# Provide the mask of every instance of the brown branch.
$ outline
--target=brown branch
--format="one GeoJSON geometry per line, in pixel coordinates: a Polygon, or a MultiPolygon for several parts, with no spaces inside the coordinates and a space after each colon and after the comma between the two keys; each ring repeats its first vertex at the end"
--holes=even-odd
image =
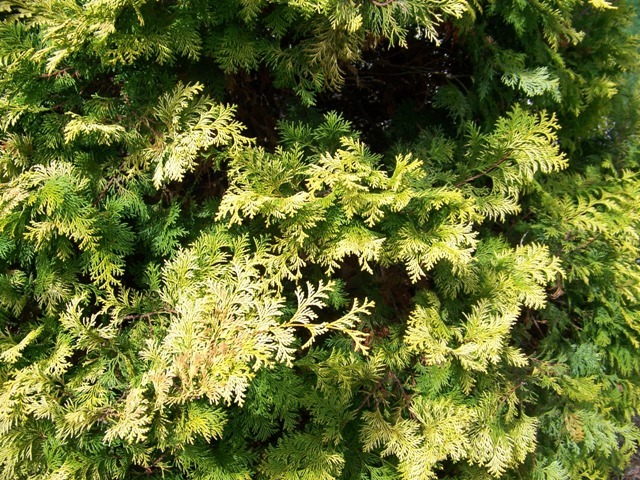
{"type": "MultiPolygon", "coordinates": [[[[58,78],[64,74],[71,70],[71,67],[66,67],[66,68],[59,70],[57,70],[51,73],[47,74],[42,74],[38,77],[41,78],[49,79],[52,78],[58,78]]],[[[71,75],[72,77],[79,78],[80,74],[76,69],[71,75]]]]}
{"type": "Polygon", "coordinates": [[[518,389],[527,384],[527,382],[525,381],[520,381],[520,382],[510,389],[503,397],[500,402],[499,406],[501,407],[511,395],[515,393],[518,389]]]}
{"type": "Polygon", "coordinates": [[[544,335],[544,334],[541,329],[539,323],[543,323],[537,320],[533,314],[532,316],[532,311],[528,309],[523,313],[524,317],[523,318],[525,327],[528,328],[532,324],[535,326],[542,339],[544,335]]]}
{"type": "Polygon", "coordinates": [[[63,109],[64,106],[66,106],[63,103],[57,104],[48,109],[55,113],[59,113],[63,114],[66,113],[63,109]]]}
{"type": "Polygon", "coordinates": [[[479,178],[489,173],[494,170],[500,165],[510,158],[510,153],[504,155],[495,163],[487,169],[463,181],[458,182],[455,186],[457,188],[479,178]]]}
{"type": "Polygon", "coordinates": [[[104,188],[100,193],[93,203],[93,206],[96,207],[104,197],[113,184],[116,180],[117,176],[113,176],[109,181],[104,188]]]}
{"type": "MultiPolygon", "coordinates": [[[[389,370],[387,370],[384,376],[375,384],[373,388],[357,408],[354,413],[358,412],[363,408],[366,403],[367,405],[371,398],[377,391],[381,390],[384,384],[390,380],[390,374],[393,373],[389,370]]],[[[376,406],[378,403],[376,399],[376,406]]]]}
{"type": "Polygon", "coordinates": [[[131,110],[131,113],[147,127],[155,136],[158,139],[162,137],[162,135],[151,126],[149,120],[145,117],[143,117],[139,115],[133,110],[131,110]]]}
{"type": "Polygon", "coordinates": [[[138,319],[146,318],[148,322],[149,330],[152,335],[153,329],[151,318],[153,315],[166,314],[176,314],[177,312],[172,309],[162,310],[154,311],[146,313],[138,314],[131,314],[123,316],[123,320],[127,320],[138,319]]]}
{"type": "MultiPolygon", "coordinates": [[[[389,372],[392,377],[395,381],[400,389],[400,391],[405,402],[406,402],[406,406],[409,407],[411,400],[411,395],[407,394],[402,383],[393,371],[389,370],[389,372]]],[[[414,418],[413,412],[409,411],[410,418],[414,418]]]]}
{"type": "MultiPolygon", "coordinates": [[[[366,405],[367,405],[376,392],[380,391],[386,382],[393,381],[399,389],[406,406],[408,408],[410,404],[412,396],[406,392],[402,383],[393,371],[387,370],[385,375],[378,381],[356,409],[354,413],[358,412],[366,405]]],[[[415,418],[412,412],[409,409],[409,414],[410,418],[415,418]]],[[[384,388],[387,392],[391,393],[390,388],[384,388]]],[[[376,405],[379,403],[376,399],[376,405]]]]}
{"type": "Polygon", "coordinates": [[[540,338],[544,338],[544,334],[540,326],[540,322],[535,318],[531,318],[533,323],[540,335],[540,338]]]}
{"type": "Polygon", "coordinates": [[[556,278],[556,282],[555,291],[549,294],[549,298],[553,300],[555,300],[562,296],[565,292],[563,288],[562,277],[560,273],[557,273],[556,278]]]}
{"type": "Polygon", "coordinates": [[[361,403],[356,409],[354,413],[356,413],[360,411],[369,401],[374,394],[380,387],[380,382],[373,386],[374,387],[370,393],[365,397],[361,403]]]}
{"type": "Polygon", "coordinates": [[[176,310],[170,309],[165,309],[167,310],[162,310],[154,311],[146,313],[138,314],[133,314],[125,315],[122,320],[127,320],[143,318],[148,318],[154,315],[165,314],[177,314],[176,310]]]}
{"type": "Polygon", "coordinates": [[[166,453],[162,453],[161,455],[148,466],[145,467],[145,472],[148,476],[152,475],[157,468],[158,468],[158,464],[164,459],[166,453]]]}
{"type": "Polygon", "coordinates": [[[566,253],[570,254],[583,249],[587,247],[594,242],[599,239],[602,235],[602,233],[598,233],[596,236],[590,239],[584,243],[575,247],[571,250],[566,253]]]}
{"type": "MultiPolygon", "coordinates": [[[[58,78],[62,76],[63,74],[68,73],[71,69],[70,67],[60,70],[56,71],[49,74],[44,74],[40,75],[40,78],[44,78],[48,79],[53,78],[58,78]]],[[[73,72],[69,74],[70,76],[75,78],[78,79],[80,78],[80,73],[76,70],[73,71],[73,72]]]]}
{"type": "Polygon", "coordinates": [[[396,0],[387,0],[382,2],[375,0],[371,0],[371,4],[372,3],[377,6],[381,7],[388,6],[394,3],[395,3],[396,0]]]}
{"type": "MultiPolygon", "coordinates": [[[[152,132],[157,138],[161,138],[163,136],[155,130],[150,124],[149,120],[145,117],[138,114],[134,108],[131,108],[130,112],[152,132]]],[[[126,104],[131,107],[131,102],[127,94],[124,92],[123,97],[126,104]]]]}

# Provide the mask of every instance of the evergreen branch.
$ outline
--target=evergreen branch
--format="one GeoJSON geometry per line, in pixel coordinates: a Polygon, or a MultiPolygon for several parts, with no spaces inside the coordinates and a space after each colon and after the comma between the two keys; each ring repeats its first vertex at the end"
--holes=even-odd
{"type": "Polygon", "coordinates": [[[148,318],[152,316],[164,314],[171,314],[176,315],[177,311],[170,309],[164,309],[166,310],[161,310],[144,313],[138,314],[129,314],[124,316],[122,320],[129,320],[143,318],[148,318]]]}
{"type": "Polygon", "coordinates": [[[94,199],[93,204],[94,207],[97,207],[113,185],[115,183],[117,183],[117,176],[113,176],[107,183],[106,185],[96,198],[94,199]]]}
{"type": "Polygon", "coordinates": [[[602,232],[601,232],[596,235],[587,241],[582,244],[575,247],[568,251],[567,254],[571,254],[577,251],[585,249],[587,247],[597,240],[602,236],[602,232]]]}
{"type": "Polygon", "coordinates": [[[162,138],[162,135],[152,127],[147,117],[139,115],[135,108],[133,108],[131,102],[126,92],[123,93],[123,98],[126,104],[132,107],[129,111],[134,115],[134,117],[144,124],[145,128],[146,127],[152,132],[156,139],[162,138]]]}
{"type": "Polygon", "coordinates": [[[64,104],[60,103],[61,104],[57,104],[51,107],[50,108],[51,111],[57,113],[62,114],[67,113],[62,109],[64,106],[64,104]]]}
{"type": "Polygon", "coordinates": [[[145,473],[149,476],[153,475],[153,473],[157,470],[158,466],[158,465],[164,458],[166,454],[166,453],[167,452],[163,453],[157,458],[149,465],[145,467],[145,473]]]}
{"type": "MultiPolygon", "coordinates": [[[[139,314],[129,314],[122,317],[123,321],[139,319],[146,318],[148,324],[150,335],[153,334],[153,327],[151,319],[152,316],[166,314],[171,314],[176,315],[177,311],[170,309],[165,309],[167,310],[162,310],[139,314]]],[[[122,328],[122,323],[119,327],[122,328]]]]}
{"type": "MultiPolygon", "coordinates": [[[[401,394],[405,402],[405,407],[409,407],[411,403],[411,395],[407,394],[402,383],[397,376],[392,370],[389,370],[391,377],[399,387],[401,394]]],[[[415,418],[414,413],[410,410],[409,409],[409,414],[410,418],[415,418]]]]}
{"type": "MultiPolygon", "coordinates": [[[[556,300],[562,296],[565,292],[563,288],[562,276],[559,272],[556,277],[556,290],[549,294],[549,298],[553,299],[551,300],[556,300]]],[[[537,322],[534,321],[537,327],[537,322]]]]}
{"type": "Polygon", "coordinates": [[[358,413],[365,405],[368,405],[368,403],[371,398],[381,387],[382,384],[383,383],[379,382],[374,385],[373,389],[369,392],[354,412],[354,413],[358,413]]]}
{"type": "MultiPolygon", "coordinates": [[[[72,67],[65,67],[67,68],[60,69],[47,74],[43,74],[39,75],[39,78],[43,78],[47,79],[54,78],[58,78],[62,76],[64,74],[72,70],[72,67]]],[[[75,69],[71,75],[71,76],[77,79],[81,78],[80,77],[80,73],[76,70],[75,69]]]]}
{"type": "MultiPolygon", "coordinates": [[[[385,374],[374,386],[355,410],[354,413],[359,412],[363,407],[369,403],[369,401],[376,392],[383,390],[388,391],[384,386],[387,382],[392,381],[397,385],[404,401],[404,407],[410,407],[412,396],[407,393],[402,383],[395,373],[390,369],[388,369],[385,374]]],[[[415,418],[413,412],[409,411],[410,418],[415,418]]]]}
{"type": "Polygon", "coordinates": [[[500,401],[499,406],[500,408],[507,401],[509,397],[513,394],[520,388],[526,385],[527,385],[527,381],[521,380],[507,392],[504,394],[500,401]]]}
{"type": "Polygon", "coordinates": [[[509,159],[511,154],[508,153],[503,156],[496,162],[487,169],[465,180],[459,182],[455,184],[455,187],[458,188],[465,184],[469,183],[489,173],[497,168],[508,159],[509,159]]]}

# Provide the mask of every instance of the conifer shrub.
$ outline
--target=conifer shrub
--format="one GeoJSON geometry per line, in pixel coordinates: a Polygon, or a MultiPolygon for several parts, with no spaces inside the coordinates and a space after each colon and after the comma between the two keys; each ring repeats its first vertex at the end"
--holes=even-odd
{"type": "Polygon", "coordinates": [[[0,479],[165,479],[232,480],[607,479],[622,472],[640,439],[632,420],[640,405],[640,220],[638,50],[635,2],[620,0],[0,0],[0,479]]]}

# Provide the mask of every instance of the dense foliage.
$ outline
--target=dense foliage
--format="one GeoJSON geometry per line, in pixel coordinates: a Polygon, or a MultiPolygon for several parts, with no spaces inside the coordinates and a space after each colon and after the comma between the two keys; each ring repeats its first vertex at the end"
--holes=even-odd
{"type": "Polygon", "coordinates": [[[640,99],[636,89],[639,53],[631,1],[589,0],[1,0],[0,11],[0,479],[362,479],[606,479],[622,470],[640,438],[631,420],[640,405],[640,183],[637,144],[640,99]]]}

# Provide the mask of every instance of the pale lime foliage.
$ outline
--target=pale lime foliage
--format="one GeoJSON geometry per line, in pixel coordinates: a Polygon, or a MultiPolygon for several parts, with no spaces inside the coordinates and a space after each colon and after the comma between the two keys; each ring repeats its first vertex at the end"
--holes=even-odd
{"type": "Polygon", "coordinates": [[[355,255],[363,269],[370,271],[370,262],[378,262],[384,265],[403,262],[412,280],[417,282],[440,261],[449,261],[455,273],[468,269],[477,241],[473,225],[485,218],[501,218],[518,211],[517,201],[520,193],[531,185],[537,171],[546,173],[564,168],[566,161],[554,143],[555,120],[544,115],[537,117],[516,108],[508,117],[499,120],[493,133],[483,134],[472,126],[467,154],[479,157],[474,163],[484,169],[480,173],[468,172],[470,177],[453,186],[437,186],[422,162],[406,154],[395,157],[395,169],[389,173],[379,167],[380,158],[372,153],[352,135],[347,135],[349,126],[333,114],[328,115],[315,134],[319,138],[339,138],[339,147],[332,151],[306,152],[303,138],[310,133],[292,126],[285,128],[284,133],[292,136],[290,149],[279,148],[273,155],[260,150],[235,156],[231,164],[231,184],[219,207],[218,218],[228,218],[231,225],[240,223],[242,218],[262,217],[267,225],[277,224],[283,235],[276,242],[276,250],[283,258],[278,266],[284,278],[298,278],[300,270],[307,260],[300,258],[299,251],[304,251],[306,259],[324,266],[331,273],[348,255],[355,255]],[[471,180],[484,176],[492,178],[492,191],[470,187],[471,180]],[[397,213],[399,226],[392,232],[385,232],[379,225],[397,213]],[[429,227],[436,217],[438,222],[429,227]]]}
{"type": "Polygon", "coordinates": [[[228,146],[233,149],[248,144],[249,140],[241,135],[244,127],[234,119],[234,107],[219,104],[200,94],[203,88],[201,84],[185,85],[178,83],[174,90],[162,97],[154,111],[153,116],[164,129],[158,135],[153,144],[142,153],[143,158],[156,166],[152,179],[156,187],[171,181],[180,181],[186,173],[193,170],[203,152],[212,147],[228,146]]]}
{"type": "Polygon", "coordinates": [[[366,351],[363,332],[356,330],[360,315],[366,315],[373,305],[370,301],[356,302],[348,313],[334,321],[317,323],[317,310],[323,308],[332,288],[332,284],[307,285],[306,292],[300,288],[296,291],[297,308],[288,320],[282,320],[285,299],[272,289],[268,278],[261,278],[264,251],[261,247],[256,254],[250,254],[248,239],[234,239],[218,230],[201,238],[190,248],[179,253],[165,268],[163,274],[165,286],[160,293],[163,302],[172,313],[163,338],[149,342],[142,354],[149,362],[149,370],[145,378],[153,385],[157,409],[166,404],[182,404],[194,399],[206,398],[213,403],[243,403],[247,387],[257,371],[261,368],[273,366],[277,362],[291,366],[297,346],[295,331],[303,328],[311,335],[303,348],[307,347],[319,336],[329,331],[336,331],[349,335],[354,342],[356,349],[366,351]]]}

